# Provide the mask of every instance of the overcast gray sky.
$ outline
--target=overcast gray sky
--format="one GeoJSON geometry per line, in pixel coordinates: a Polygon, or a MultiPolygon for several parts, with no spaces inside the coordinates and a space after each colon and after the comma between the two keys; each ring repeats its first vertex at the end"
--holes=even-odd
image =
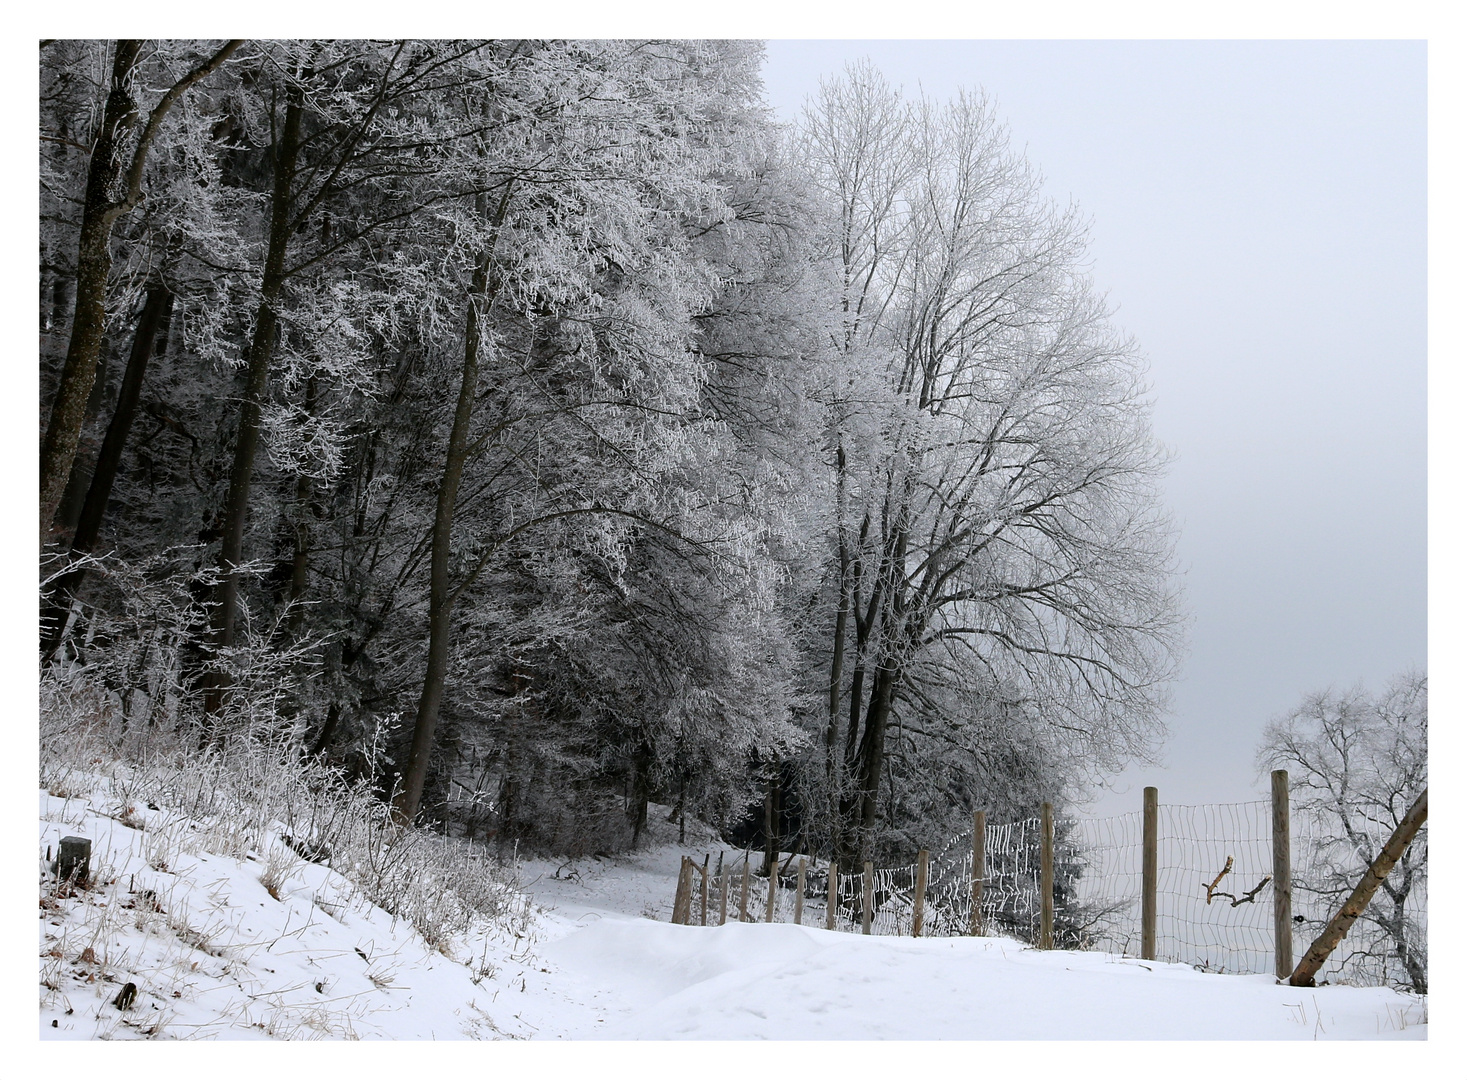
{"type": "Polygon", "coordinates": [[[1375,688],[1400,669],[1426,666],[1426,48],[1414,42],[770,41],[765,76],[771,103],[788,120],[822,77],[865,54],[896,84],[944,98],[960,85],[982,85],[1058,201],[1073,199],[1092,220],[1093,274],[1150,361],[1157,434],[1175,453],[1166,495],[1181,528],[1179,550],[1194,623],[1161,766],[1127,770],[1092,807],[1099,814],[1140,808],[1140,787],[1155,783],[1164,802],[1193,803],[1256,798],[1265,790],[1252,763],[1261,726],[1314,689],[1360,682],[1375,688]]]}

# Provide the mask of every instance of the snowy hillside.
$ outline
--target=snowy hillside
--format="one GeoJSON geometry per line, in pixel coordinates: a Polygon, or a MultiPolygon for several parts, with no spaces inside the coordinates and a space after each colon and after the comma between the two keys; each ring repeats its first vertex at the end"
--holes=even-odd
{"type": "Polygon", "coordinates": [[[65,800],[41,792],[40,849],[55,851],[62,835],[76,834],[93,839],[93,886],[59,896],[43,868],[40,933],[41,1035],[52,1038],[293,1039],[334,1038],[488,1038],[529,1033],[521,1028],[498,1029],[494,1020],[512,1021],[512,1014],[486,1012],[495,989],[488,975],[502,974],[517,941],[505,934],[430,946],[413,927],[371,904],[341,875],[297,857],[274,838],[243,858],[189,849],[189,824],[142,805],[119,817],[104,797],[65,800]],[[128,1009],[117,1008],[116,999],[130,983],[136,998],[128,1009]]]}
{"type": "Polygon", "coordinates": [[[665,840],[635,857],[523,863],[519,876],[539,907],[519,934],[481,930],[430,946],[414,928],[371,904],[342,876],[296,856],[272,837],[241,857],[207,852],[183,841],[192,828],[165,810],[136,806],[127,814],[106,794],[64,798],[41,792],[40,856],[70,833],[93,838],[94,887],[67,897],[42,868],[40,1032],[43,1038],[284,1039],[338,1038],[393,1039],[1417,1039],[1426,1037],[1424,1004],[1390,990],[1331,987],[1299,991],[1262,976],[1234,977],[1092,953],[1038,952],[1012,940],[868,937],[784,924],[681,927],[666,922],[680,849],[665,840]],[[126,1009],[116,1003],[130,983],[137,997],[126,1009]]]}

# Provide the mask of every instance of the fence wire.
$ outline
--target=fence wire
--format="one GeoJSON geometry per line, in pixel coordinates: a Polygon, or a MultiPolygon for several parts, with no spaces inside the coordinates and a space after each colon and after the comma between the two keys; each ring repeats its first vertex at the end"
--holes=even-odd
{"type": "MultiPolygon", "coordinates": [[[[1258,802],[1159,806],[1156,958],[1219,973],[1274,973],[1271,803],[1258,802]]],[[[1056,818],[1054,841],[1054,946],[1141,955],[1142,814],[1134,812],[1102,818],[1056,818]]],[[[1305,950],[1389,836],[1382,825],[1353,846],[1335,837],[1326,820],[1296,811],[1291,822],[1295,959],[1305,950]]],[[[1041,819],[1029,819],[986,827],[982,909],[983,932],[1036,943],[1040,932],[1041,819]]],[[[930,857],[921,936],[960,936],[970,933],[972,901],[972,835],[958,837],[930,857]]],[[[864,875],[838,872],[834,921],[827,910],[831,867],[807,861],[800,922],[859,934],[862,929],[864,875]]],[[[752,870],[748,852],[726,864],[721,874],[710,868],[708,924],[737,920],[748,868],[747,921],[766,921],[769,881],[752,870]]],[[[871,934],[911,935],[918,868],[916,863],[873,870],[871,934]]],[[[1339,948],[1317,978],[1323,981],[1378,985],[1393,981],[1389,957],[1365,948],[1361,933],[1352,948],[1339,948]]],[[[777,871],[773,921],[795,921],[799,858],[786,858],[777,871]]],[[[1424,939],[1426,920],[1425,871],[1406,904],[1405,916],[1424,939]]],[[[691,921],[702,921],[696,878],[691,921]]]]}

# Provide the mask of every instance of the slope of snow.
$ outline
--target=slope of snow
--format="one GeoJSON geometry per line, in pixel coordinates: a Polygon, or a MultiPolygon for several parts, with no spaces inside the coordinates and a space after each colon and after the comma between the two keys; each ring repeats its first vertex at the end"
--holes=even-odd
{"type": "MultiPolygon", "coordinates": [[[[293,857],[273,839],[241,857],[203,851],[178,839],[192,824],[138,805],[126,814],[101,794],[65,799],[41,793],[40,855],[73,832],[94,839],[94,887],[58,897],[50,873],[42,869],[40,1032],[43,1038],[295,1039],[306,1038],[427,1039],[1424,1039],[1425,1002],[1390,990],[1341,987],[1295,990],[1264,976],[1226,976],[1096,953],[1040,952],[1012,940],[869,937],[785,924],[670,925],[667,921],[681,849],[664,828],[654,830],[648,850],[627,857],[524,862],[519,876],[541,909],[524,939],[491,930],[434,949],[411,927],[369,903],[339,874],[293,857]],[[127,1010],[115,1005],[118,992],[131,981],[138,998],[127,1010]]],[[[717,845],[701,828],[690,837],[700,854],[717,845]]]]}
{"type": "Polygon", "coordinates": [[[450,1039],[526,1036],[532,1032],[516,1022],[506,990],[518,943],[487,936],[435,950],[410,926],[362,899],[350,881],[322,866],[296,858],[272,838],[267,854],[239,857],[196,851],[178,833],[191,823],[169,818],[166,811],[137,806],[121,817],[102,795],[64,800],[41,792],[40,854],[56,850],[62,836],[74,834],[93,839],[92,886],[56,897],[53,874],[43,867],[40,931],[41,988],[40,1033],[44,1038],[293,1039],[345,1038],[450,1039]],[[118,1008],[116,998],[129,982],[137,988],[130,1008],[118,1008]]]}

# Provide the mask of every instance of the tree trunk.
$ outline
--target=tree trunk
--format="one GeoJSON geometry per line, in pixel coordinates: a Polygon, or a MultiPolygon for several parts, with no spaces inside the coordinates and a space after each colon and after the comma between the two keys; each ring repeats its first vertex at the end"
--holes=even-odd
{"type": "Polygon", "coordinates": [[[860,807],[859,818],[861,855],[866,859],[871,858],[878,800],[879,784],[884,757],[885,735],[898,673],[895,661],[887,657],[878,667],[873,677],[869,704],[867,708],[858,779],[860,807]]]}
{"type": "Polygon", "coordinates": [[[1392,889],[1388,881],[1381,882],[1391,901],[1391,912],[1386,929],[1390,936],[1398,961],[1402,965],[1414,992],[1425,995],[1428,991],[1426,971],[1412,949],[1406,935],[1406,903],[1410,893],[1412,871],[1407,867],[1403,888],[1398,890],[1392,889]]]}
{"type": "Polygon", "coordinates": [[[776,780],[773,774],[767,782],[764,804],[764,815],[765,863],[761,872],[766,875],[771,873],[776,858],[775,833],[775,809],[774,805],[776,780]]]}
{"type": "MultiPolygon", "coordinates": [[[[160,329],[168,319],[174,297],[165,285],[155,283],[149,287],[133,340],[128,365],[124,372],[115,408],[102,444],[77,524],[71,547],[73,556],[93,551],[108,504],[112,487],[137,409],[141,389],[160,329]]],[[[66,617],[76,592],[85,576],[85,570],[75,570],[56,583],[43,618],[42,662],[52,656],[62,640],[66,617]]]]}
{"type": "MultiPolygon", "coordinates": [[[[236,568],[242,560],[242,548],[263,407],[278,326],[277,306],[286,276],[285,264],[290,232],[292,197],[300,143],[302,108],[298,91],[292,91],[275,156],[269,239],[255,328],[247,358],[247,380],[240,411],[237,436],[223,523],[220,562],[224,574],[218,586],[211,635],[216,651],[229,649],[234,643],[238,607],[239,577],[236,568]]],[[[221,710],[229,679],[217,666],[205,679],[205,708],[212,714],[221,710]]]]}
{"type": "Polygon", "coordinates": [[[327,717],[317,738],[307,753],[307,757],[316,757],[320,755],[329,743],[339,724],[340,712],[339,702],[332,701],[328,707],[327,717]]]}
{"type": "MultiPolygon", "coordinates": [[[[294,494],[293,520],[289,522],[291,527],[292,555],[291,576],[287,602],[292,607],[285,629],[292,634],[298,633],[303,623],[306,608],[301,602],[306,592],[309,576],[310,534],[309,522],[313,512],[312,502],[313,486],[311,477],[303,473],[297,475],[294,494]]],[[[318,407],[317,378],[313,375],[307,379],[304,397],[304,407],[307,414],[314,417],[318,407]]]]}
{"type": "Polygon", "coordinates": [[[107,281],[111,266],[110,236],[117,216],[111,193],[122,173],[121,142],[124,133],[135,120],[136,106],[131,91],[142,39],[121,39],[114,47],[111,83],[100,128],[92,149],[85,193],[76,267],[74,308],[68,349],[40,453],[40,536],[42,547],[49,541],[52,523],[72,468],[104,336],[107,281]]]}
{"type": "Polygon", "coordinates": [[[848,581],[850,564],[843,517],[845,498],[845,453],[843,445],[838,444],[836,454],[837,476],[837,496],[836,500],[839,570],[838,586],[839,594],[833,643],[828,705],[828,723],[826,735],[827,769],[827,783],[834,799],[837,762],[835,745],[838,734],[838,720],[847,628],[850,606],[848,581]]]}
{"type": "Polygon", "coordinates": [[[633,831],[632,847],[635,851],[646,825],[651,783],[650,776],[652,757],[651,748],[644,742],[633,757],[633,779],[629,814],[633,831]]]}
{"type": "MultiPolygon", "coordinates": [[[[411,823],[418,813],[442,700],[450,652],[451,615],[454,597],[449,580],[449,561],[454,511],[467,453],[468,437],[477,387],[483,321],[487,318],[489,259],[487,252],[480,259],[473,276],[467,315],[463,369],[457,404],[450,433],[443,478],[439,488],[431,543],[429,601],[429,646],[423,688],[418,707],[410,753],[400,789],[394,799],[394,815],[401,825],[411,823]]],[[[484,199],[479,200],[482,213],[484,199]]]]}
{"type": "Polygon", "coordinates": [[[58,541],[68,536],[73,537],[83,508],[91,477],[96,467],[97,448],[93,446],[90,456],[84,449],[86,429],[93,425],[105,401],[111,349],[104,345],[99,352],[92,390],[86,405],[83,422],[83,437],[79,437],[77,453],[74,458],[68,481],[54,519],[52,539],[58,541]]]}

